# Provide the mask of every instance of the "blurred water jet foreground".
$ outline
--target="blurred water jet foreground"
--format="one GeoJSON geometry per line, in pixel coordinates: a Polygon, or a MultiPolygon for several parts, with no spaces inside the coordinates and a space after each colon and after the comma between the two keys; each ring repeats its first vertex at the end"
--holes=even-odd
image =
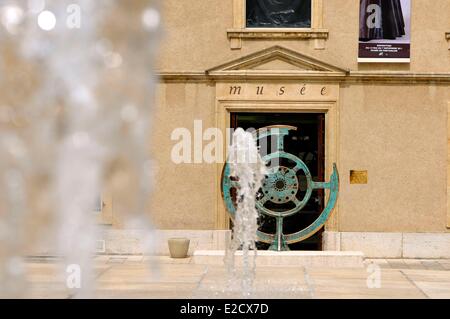
{"type": "MultiPolygon", "coordinates": [[[[149,237],[152,233],[148,203],[152,177],[152,162],[148,151],[152,114],[154,79],[152,72],[160,25],[158,2],[149,0],[112,1],[104,0],[80,0],[75,4],[68,0],[5,0],[0,5],[0,260],[0,296],[21,297],[26,290],[26,273],[22,258],[38,245],[56,245],[57,254],[65,258],[60,273],[82,271],[77,297],[89,295],[94,274],[91,262],[98,236],[96,209],[102,193],[113,194],[115,208],[123,215],[124,227],[139,227],[149,237]]],[[[152,243],[148,238],[143,243],[152,243]]],[[[146,252],[151,245],[145,245],[146,252]]]]}

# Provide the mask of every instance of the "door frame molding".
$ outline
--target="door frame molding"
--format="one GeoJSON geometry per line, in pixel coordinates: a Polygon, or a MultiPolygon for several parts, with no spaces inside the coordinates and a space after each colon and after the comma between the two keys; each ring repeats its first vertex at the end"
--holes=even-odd
{"type": "MultiPolygon", "coordinates": [[[[325,178],[327,179],[332,173],[333,163],[336,163],[339,171],[340,166],[339,153],[339,110],[338,95],[328,100],[287,100],[287,101],[268,99],[269,100],[234,100],[216,98],[216,127],[225,133],[227,128],[230,128],[230,121],[231,113],[239,112],[242,113],[248,112],[269,113],[273,112],[282,113],[325,113],[325,178]]],[[[221,176],[223,167],[223,163],[218,163],[216,169],[216,229],[229,229],[229,216],[223,203],[221,191],[221,176]]],[[[339,218],[339,200],[329,219],[325,225],[325,230],[330,231],[338,231],[339,218]]],[[[223,154],[226,154],[227,145],[224,142],[224,147],[223,154]]],[[[328,193],[325,200],[328,201],[328,193]]]]}

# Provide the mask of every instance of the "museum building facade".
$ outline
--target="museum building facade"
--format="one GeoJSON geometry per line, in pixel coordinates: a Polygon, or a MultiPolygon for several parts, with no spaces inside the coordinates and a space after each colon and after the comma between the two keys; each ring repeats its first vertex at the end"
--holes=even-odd
{"type": "MultiPolygon", "coordinates": [[[[164,30],[157,69],[159,80],[156,90],[155,115],[151,149],[157,168],[152,204],[153,221],[162,238],[184,236],[191,239],[191,249],[223,249],[232,223],[223,198],[223,161],[212,162],[204,159],[203,153],[215,136],[208,134],[210,128],[219,129],[225,150],[230,128],[261,128],[269,126],[283,126],[294,128],[285,146],[308,166],[315,181],[324,183],[330,179],[335,164],[340,178],[337,200],[323,227],[290,249],[361,251],[368,257],[431,258],[450,257],[449,163],[450,115],[450,0],[375,1],[325,0],[271,1],[267,0],[185,1],[165,0],[162,4],[164,30]],[[174,133],[182,127],[190,132],[192,152],[183,154],[185,161],[173,161],[173,152],[181,137],[174,133]]],[[[119,215],[114,213],[114,199],[103,194],[102,222],[105,226],[104,253],[138,253],[138,231],[124,230],[119,215]]],[[[285,219],[285,231],[313,223],[325,208],[330,195],[328,190],[312,193],[310,202],[299,216],[285,219]]],[[[162,242],[161,253],[168,253],[162,242]]]]}

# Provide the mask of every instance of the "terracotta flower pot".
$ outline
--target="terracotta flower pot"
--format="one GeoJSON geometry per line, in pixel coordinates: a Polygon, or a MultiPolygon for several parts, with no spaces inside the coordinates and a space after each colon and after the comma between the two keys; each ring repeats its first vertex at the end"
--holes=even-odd
{"type": "Polygon", "coordinates": [[[189,248],[190,240],[186,238],[170,238],[169,240],[168,238],[168,243],[170,255],[171,258],[185,258],[187,257],[189,248]]]}

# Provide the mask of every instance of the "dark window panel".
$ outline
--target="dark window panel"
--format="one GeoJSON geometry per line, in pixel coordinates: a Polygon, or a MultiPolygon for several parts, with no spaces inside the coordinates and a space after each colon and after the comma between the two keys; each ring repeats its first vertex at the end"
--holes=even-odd
{"type": "Polygon", "coordinates": [[[276,28],[311,28],[311,0],[246,0],[246,23],[247,27],[276,28]]]}

